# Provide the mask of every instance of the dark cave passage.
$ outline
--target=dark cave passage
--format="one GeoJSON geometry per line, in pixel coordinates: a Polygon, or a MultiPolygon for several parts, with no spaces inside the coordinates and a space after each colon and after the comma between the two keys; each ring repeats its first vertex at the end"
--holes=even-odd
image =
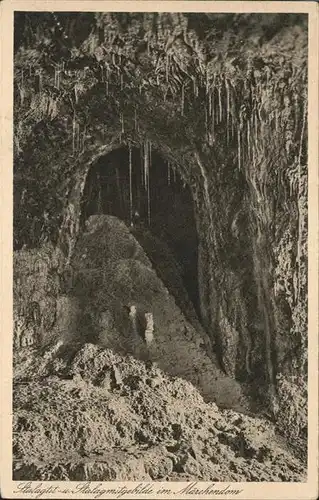
{"type": "Polygon", "coordinates": [[[106,214],[115,216],[125,221],[153,262],[162,279],[175,295],[180,306],[185,310],[189,304],[181,295],[178,281],[180,280],[198,316],[199,312],[198,271],[198,244],[192,197],[189,187],[185,184],[175,169],[157,152],[153,151],[148,156],[148,165],[145,166],[145,156],[140,148],[121,147],[100,158],[89,172],[83,194],[81,214],[81,226],[83,227],[86,219],[93,214],[106,214]],[[172,260],[176,264],[174,273],[171,268],[172,260]],[[180,279],[175,279],[178,273],[180,279]]]}

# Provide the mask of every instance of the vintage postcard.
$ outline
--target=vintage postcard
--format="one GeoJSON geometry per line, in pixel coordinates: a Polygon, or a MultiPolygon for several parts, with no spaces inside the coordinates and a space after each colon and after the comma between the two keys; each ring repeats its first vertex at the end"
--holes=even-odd
{"type": "Polygon", "coordinates": [[[315,2],[117,1],[4,0],[1,4],[1,310],[1,496],[7,499],[216,499],[315,499],[318,495],[318,6],[315,2]]]}

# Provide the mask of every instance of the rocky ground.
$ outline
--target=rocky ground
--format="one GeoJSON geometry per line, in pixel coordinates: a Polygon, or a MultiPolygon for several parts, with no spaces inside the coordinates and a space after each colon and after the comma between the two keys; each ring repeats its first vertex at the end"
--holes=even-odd
{"type": "Polygon", "coordinates": [[[60,342],[45,351],[21,349],[15,356],[14,399],[14,479],[51,480],[132,480],[275,481],[304,481],[306,476],[305,468],[275,433],[274,427],[265,420],[230,410],[220,410],[215,403],[206,403],[192,384],[179,378],[166,375],[152,362],[141,362],[130,356],[121,356],[100,346],[89,344],[68,346],[60,342]]]}
{"type": "Polygon", "coordinates": [[[139,231],[139,243],[124,223],[115,217],[94,216],[89,221],[77,244],[69,272],[64,274],[60,292],[56,292],[56,311],[54,315],[44,299],[48,294],[46,287],[39,288],[38,274],[44,275],[43,266],[27,267],[21,258],[17,259],[25,273],[16,264],[15,271],[19,278],[19,288],[15,301],[19,311],[24,311],[31,299],[39,303],[43,343],[14,349],[14,419],[13,474],[15,480],[115,480],[304,481],[306,476],[305,460],[298,455],[276,434],[275,427],[263,417],[257,416],[250,397],[240,384],[223,373],[216,361],[208,335],[203,329],[190,303],[179,276],[178,265],[165,249],[149,234],[139,231]],[[146,345],[143,327],[133,333],[128,310],[133,304],[141,318],[145,312],[151,312],[154,320],[154,337],[150,345],[146,345]],[[46,318],[55,316],[55,325],[49,336],[46,318]]]}

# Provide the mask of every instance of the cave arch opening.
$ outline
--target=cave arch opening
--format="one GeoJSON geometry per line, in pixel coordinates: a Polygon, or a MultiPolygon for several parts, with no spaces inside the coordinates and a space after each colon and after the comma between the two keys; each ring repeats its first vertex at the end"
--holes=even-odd
{"type": "Polygon", "coordinates": [[[145,147],[121,146],[100,157],[90,167],[82,194],[80,228],[84,229],[86,220],[92,215],[103,214],[115,216],[124,221],[147,253],[162,280],[174,295],[177,303],[191,319],[196,317],[200,320],[200,306],[198,276],[198,237],[195,219],[193,198],[190,188],[183,180],[176,165],[172,165],[158,150],[153,149],[148,156],[148,165],[145,167],[145,147]]]}

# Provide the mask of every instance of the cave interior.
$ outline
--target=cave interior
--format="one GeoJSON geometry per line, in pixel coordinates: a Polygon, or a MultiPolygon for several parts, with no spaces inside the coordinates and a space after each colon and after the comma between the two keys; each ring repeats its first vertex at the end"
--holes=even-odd
{"type": "MultiPolygon", "coordinates": [[[[149,156],[149,175],[145,175],[145,166],[142,148],[122,146],[97,160],[88,173],[81,203],[81,230],[85,229],[85,221],[91,216],[97,214],[113,215],[124,221],[143,246],[144,242],[142,236],[145,231],[149,232],[163,243],[167,248],[176,262],[187,294],[192,303],[199,318],[200,314],[197,267],[198,263],[198,242],[192,195],[189,187],[182,179],[176,167],[171,165],[160,153],[153,149],[149,156]]],[[[153,261],[155,268],[161,263],[153,261]]],[[[158,260],[164,256],[158,254],[158,260]]]]}

